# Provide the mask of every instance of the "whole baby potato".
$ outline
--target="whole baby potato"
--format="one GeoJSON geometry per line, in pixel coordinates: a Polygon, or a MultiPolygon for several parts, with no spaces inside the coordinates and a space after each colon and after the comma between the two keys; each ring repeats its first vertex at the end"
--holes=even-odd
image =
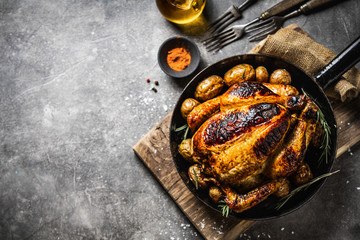
{"type": "Polygon", "coordinates": [[[196,99],[202,102],[206,101],[213,98],[218,95],[221,91],[224,85],[224,81],[221,77],[216,75],[213,75],[201,81],[197,86],[194,95],[196,99]]]}
{"type": "Polygon", "coordinates": [[[216,203],[217,203],[223,198],[221,190],[216,186],[211,186],[209,189],[209,195],[212,200],[216,203]]]}
{"type": "Polygon", "coordinates": [[[287,85],[291,84],[291,76],[289,72],[287,70],[283,69],[278,69],[274,71],[270,76],[269,82],[275,84],[282,84],[287,85]]]}
{"type": "Polygon", "coordinates": [[[186,98],[188,99],[185,99],[181,106],[181,109],[180,109],[182,117],[185,119],[187,119],[187,117],[192,110],[198,105],[201,103],[195,99],[191,98],[186,98]]]}
{"type": "Polygon", "coordinates": [[[183,140],[180,144],[178,148],[178,150],[181,156],[189,162],[192,163],[194,163],[193,158],[192,160],[193,152],[192,139],[190,138],[183,140]]]}
{"type": "Polygon", "coordinates": [[[224,78],[225,84],[228,86],[234,85],[236,83],[240,83],[246,81],[254,81],[255,79],[255,72],[254,67],[248,64],[240,64],[238,65],[237,65],[232,68],[225,73],[224,78]]]}
{"type": "Polygon", "coordinates": [[[205,189],[208,187],[208,183],[205,180],[205,176],[199,164],[195,164],[195,165],[190,166],[188,170],[188,175],[190,180],[191,180],[194,185],[201,189],[205,189]]]}
{"type": "Polygon", "coordinates": [[[294,175],[292,175],[292,180],[295,184],[299,186],[304,184],[308,182],[313,178],[313,174],[311,170],[309,165],[306,163],[302,163],[304,164],[300,165],[294,175]]]}
{"type": "Polygon", "coordinates": [[[263,66],[260,66],[255,69],[256,77],[256,81],[259,82],[268,82],[269,76],[267,69],[263,66]]]}
{"type": "Polygon", "coordinates": [[[284,178],[280,180],[280,186],[278,190],[273,194],[276,196],[280,198],[285,196],[289,194],[290,190],[290,181],[284,178]]]}

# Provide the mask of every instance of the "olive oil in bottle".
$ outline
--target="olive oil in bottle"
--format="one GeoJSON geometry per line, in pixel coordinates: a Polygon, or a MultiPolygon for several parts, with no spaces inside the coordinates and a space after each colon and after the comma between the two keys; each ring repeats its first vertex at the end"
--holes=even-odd
{"type": "Polygon", "coordinates": [[[205,6],[206,0],[156,0],[156,3],[159,10],[164,17],[168,20],[175,23],[180,24],[185,24],[190,22],[194,20],[198,17],[199,17],[203,10],[205,6]]]}

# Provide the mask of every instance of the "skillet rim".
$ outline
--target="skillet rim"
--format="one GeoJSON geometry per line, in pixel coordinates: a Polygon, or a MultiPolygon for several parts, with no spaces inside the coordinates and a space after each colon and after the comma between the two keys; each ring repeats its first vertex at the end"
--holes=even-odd
{"type": "MultiPolygon", "coordinates": [[[[298,72],[305,75],[309,81],[311,81],[317,87],[316,91],[321,94],[321,97],[325,99],[326,106],[321,106],[322,110],[326,108],[328,115],[326,115],[327,121],[331,120],[331,122],[335,124],[331,127],[332,131],[331,134],[332,146],[330,156],[326,165],[325,173],[331,172],[336,157],[337,143],[338,138],[337,133],[337,127],[333,109],[328,98],[319,83],[315,79],[300,68],[288,61],[276,56],[265,54],[240,54],[225,58],[209,65],[196,74],[186,85],[178,98],[171,117],[170,126],[170,135],[169,139],[171,156],[180,177],[192,194],[204,204],[214,211],[221,213],[219,209],[213,206],[215,203],[212,204],[204,200],[200,195],[198,190],[194,190],[192,183],[188,183],[181,174],[181,170],[176,160],[176,157],[172,147],[175,133],[174,131],[176,110],[180,108],[183,96],[185,95],[190,87],[198,83],[202,80],[201,76],[206,72],[212,69],[231,62],[233,66],[246,62],[243,58],[251,57],[255,59],[257,57],[262,57],[267,59],[279,61],[283,64],[290,66],[298,72]]],[[[310,186],[311,190],[304,190],[303,192],[307,191],[305,199],[291,207],[289,210],[283,211],[279,214],[275,214],[270,216],[258,217],[246,216],[249,211],[257,207],[257,206],[254,207],[241,213],[231,213],[228,215],[239,219],[259,221],[260,220],[268,220],[281,217],[296,211],[307,203],[315,196],[325,183],[327,177],[310,186]]],[[[300,82],[302,80],[296,80],[296,82],[300,82]]]]}

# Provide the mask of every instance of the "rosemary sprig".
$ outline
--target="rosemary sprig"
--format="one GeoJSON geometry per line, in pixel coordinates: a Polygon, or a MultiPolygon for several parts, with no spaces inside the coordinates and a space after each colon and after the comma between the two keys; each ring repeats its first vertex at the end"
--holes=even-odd
{"type": "Polygon", "coordinates": [[[187,139],[188,132],[189,130],[189,126],[186,124],[185,124],[182,126],[174,129],[176,130],[173,131],[178,132],[183,131],[185,130],[183,138],[184,140],[187,139]]]}
{"type": "Polygon", "coordinates": [[[198,182],[197,175],[194,168],[193,167],[193,171],[195,182],[195,187],[197,191],[198,189],[198,182]]]}
{"type": "Polygon", "coordinates": [[[230,212],[232,211],[229,206],[228,206],[224,200],[222,200],[218,202],[222,204],[218,205],[218,209],[219,207],[222,213],[222,216],[227,217],[228,217],[230,212]]]}
{"type": "Polygon", "coordinates": [[[286,204],[288,200],[292,197],[297,193],[302,190],[304,190],[308,188],[309,186],[318,181],[322,179],[330,176],[334,174],[339,172],[341,170],[337,170],[337,171],[332,172],[321,175],[313,179],[309,182],[300,186],[297,188],[291,191],[290,193],[279,200],[279,204],[274,208],[277,210],[278,210],[286,204]]]}
{"type": "Polygon", "coordinates": [[[324,158],[327,165],[330,154],[331,146],[330,148],[331,140],[330,136],[331,134],[331,130],[327,122],[323,113],[319,107],[319,109],[317,112],[317,119],[320,123],[324,131],[324,133],[322,137],[322,141],[321,144],[320,149],[323,149],[323,151],[319,159],[319,166],[324,158]]]}
{"type": "Polygon", "coordinates": [[[328,164],[328,160],[330,155],[331,147],[330,148],[331,143],[331,139],[330,137],[331,133],[331,129],[326,120],[325,116],[322,111],[317,101],[302,89],[303,92],[305,96],[311,99],[318,108],[317,115],[317,121],[320,122],[321,125],[324,131],[322,137],[320,149],[324,150],[323,151],[319,158],[319,162],[318,164],[320,165],[324,158],[327,165],[328,164]]]}
{"type": "Polygon", "coordinates": [[[181,131],[187,128],[188,126],[189,125],[185,124],[182,126],[174,129],[176,130],[173,131],[177,132],[181,131]]]}
{"type": "Polygon", "coordinates": [[[242,76],[242,79],[244,79],[245,74],[246,70],[245,68],[242,76]]]}

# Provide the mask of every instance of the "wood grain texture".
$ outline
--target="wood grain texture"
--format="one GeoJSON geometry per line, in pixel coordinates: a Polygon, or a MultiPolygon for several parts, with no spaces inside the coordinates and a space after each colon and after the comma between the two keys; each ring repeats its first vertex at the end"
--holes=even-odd
{"type": "MultiPolygon", "coordinates": [[[[240,220],[233,218],[224,218],[218,213],[209,208],[197,199],[184,184],[177,171],[171,156],[169,144],[169,134],[171,113],[165,117],[138,142],[133,148],[134,151],[154,175],[160,183],[184,213],[205,239],[234,239],[256,222],[251,221],[240,220]]],[[[346,152],[355,144],[360,141],[360,97],[349,103],[333,103],[334,110],[338,126],[338,146],[337,157],[346,152]]]]}
{"type": "Polygon", "coordinates": [[[334,111],[337,124],[338,128],[338,142],[337,157],[350,150],[350,148],[360,141],[360,99],[359,97],[348,103],[341,103],[337,102],[332,104],[334,111]]]}

